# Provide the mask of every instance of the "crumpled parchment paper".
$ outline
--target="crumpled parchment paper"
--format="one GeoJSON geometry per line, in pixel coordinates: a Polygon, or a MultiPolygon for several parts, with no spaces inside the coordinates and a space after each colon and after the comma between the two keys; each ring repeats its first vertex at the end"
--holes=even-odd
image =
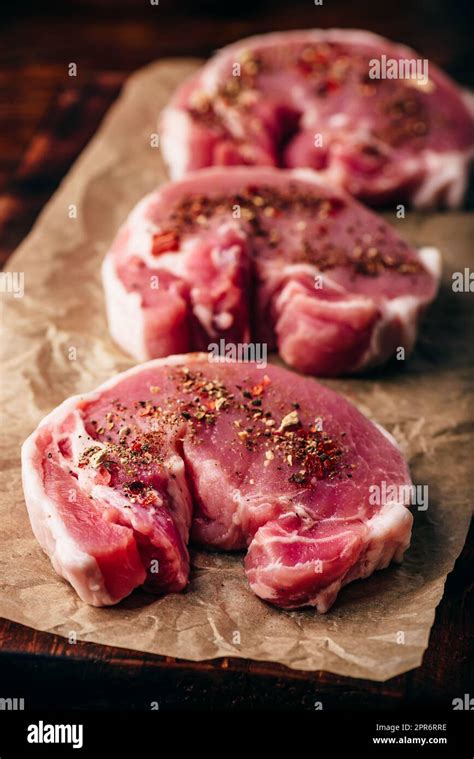
{"type": "Polygon", "coordinates": [[[329,382],[395,435],[409,458],[414,482],[429,487],[429,508],[415,513],[413,541],[404,563],[344,588],[330,613],[321,617],[312,610],[285,613],[261,602],[247,587],[241,556],[192,551],[192,578],[187,592],[158,599],[138,591],[115,608],[97,609],[83,605],[69,585],[56,575],[32,535],[22,495],[19,454],[20,445],[45,414],[70,394],[92,390],[98,383],[132,364],[108,338],[99,273],[101,260],[117,228],[136,201],[166,177],[159,150],[151,146],[151,135],[157,131],[156,117],[177,84],[197,67],[195,61],[174,60],[153,64],[134,75],[91,142],[42,213],[33,230],[9,262],[8,270],[24,276],[24,297],[2,292],[3,351],[1,449],[2,488],[0,494],[0,616],[65,637],[74,631],[79,639],[194,660],[231,656],[277,662],[300,670],[319,670],[382,681],[420,665],[446,578],[464,544],[470,518],[473,484],[473,377],[470,369],[474,355],[472,294],[452,292],[451,274],[470,265],[474,223],[468,214],[409,215],[397,220],[394,212],[386,217],[414,244],[439,246],[444,256],[444,279],[440,294],[425,321],[415,354],[407,361],[397,361],[367,377],[329,382]]]}

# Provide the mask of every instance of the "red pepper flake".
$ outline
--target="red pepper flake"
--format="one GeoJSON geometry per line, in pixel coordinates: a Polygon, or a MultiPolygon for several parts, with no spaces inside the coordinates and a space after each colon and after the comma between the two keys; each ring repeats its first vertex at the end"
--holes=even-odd
{"type": "Polygon", "coordinates": [[[251,390],[251,395],[254,397],[259,396],[263,393],[265,389],[271,382],[270,377],[269,379],[268,375],[264,375],[262,382],[254,386],[251,390]]]}
{"type": "Polygon", "coordinates": [[[153,237],[151,254],[154,256],[158,256],[166,252],[178,251],[179,247],[179,236],[173,231],[166,231],[155,234],[153,237]]]}
{"type": "Polygon", "coordinates": [[[339,89],[340,89],[341,84],[337,80],[329,78],[325,83],[325,91],[328,92],[333,92],[339,89]]]}

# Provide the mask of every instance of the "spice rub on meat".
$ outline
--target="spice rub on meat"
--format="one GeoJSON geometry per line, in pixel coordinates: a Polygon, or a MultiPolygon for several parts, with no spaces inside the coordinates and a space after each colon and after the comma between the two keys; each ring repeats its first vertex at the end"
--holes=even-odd
{"type": "Polygon", "coordinates": [[[323,180],[372,205],[409,201],[414,207],[459,206],[465,195],[474,149],[473,95],[464,92],[437,67],[412,50],[371,33],[350,29],[279,32],[245,39],[222,49],[178,89],[159,119],[163,151],[173,179],[180,178],[190,171],[214,165],[226,166],[243,165],[311,168],[317,170],[323,180]]]}
{"type": "Polygon", "coordinates": [[[151,593],[179,592],[187,586],[189,574],[188,542],[219,550],[247,549],[245,567],[250,586],[259,597],[285,609],[309,605],[323,612],[329,608],[343,585],[401,559],[410,541],[412,517],[404,502],[411,482],[407,465],[391,437],[364,417],[343,397],[311,380],[270,365],[265,370],[252,363],[211,363],[205,354],[193,354],[152,361],[119,375],[89,394],[70,398],[46,417],[22,447],[23,489],[34,533],[58,573],[69,581],[84,601],[96,605],[114,604],[142,585],[151,593]],[[370,493],[378,486],[382,497],[376,503],[370,493]],[[385,500],[383,494],[400,492],[400,498],[385,500]]]}
{"type": "Polygon", "coordinates": [[[414,249],[400,238],[392,226],[342,192],[333,190],[312,171],[237,167],[230,170],[215,168],[189,174],[185,179],[164,186],[141,201],[123,225],[103,263],[103,278],[110,331],[115,341],[139,361],[192,350],[207,350],[210,343],[221,340],[232,343],[259,342],[278,352],[289,365],[305,372],[328,376],[357,372],[384,362],[401,347],[407,355],[414,345],[419,319],[436,294],[440,272],[440,256],[435,248],[414,249]]]}

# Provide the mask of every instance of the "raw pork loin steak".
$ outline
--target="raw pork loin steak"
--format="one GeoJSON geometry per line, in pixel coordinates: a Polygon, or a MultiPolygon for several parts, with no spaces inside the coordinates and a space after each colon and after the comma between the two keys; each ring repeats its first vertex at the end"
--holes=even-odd
{"type": "Polygon", "coordinates": [[[451,79],[430,63],[409,49],[370,33],[348,29],[300,31],[270,34],[246,39],[223,49],[177,91],[162,115],[160,130],[164,155],[173,178],[180,178],[188,171],[212,165],[248,164],[287,167],[309,167],[321,172],[322,177],[372,205],[400,199],[410,201],[415,207],[460,206],[465,193],[474,143],[472,96],[462,93],[451,79]],[[376,68],[372,61],[380,62],[380,73],[376,68]],[[388,78],[370,78],[379,73],[388,78]]]}
{"type": "Polygon", "coordinates": [[[186,586],[189,572],[188,537],[202,546],[213,549],[249,549],[244,563],[249,582],[256,595],[280,607],[293,608],[310,605],[323,612],[332,605],[341,586],[401,559],[410,541],[412,515],[405,505],[411,482],[407,465],[391,437],[360,414],[349,401],[315,382],[271,365],[264,371],[253,363],[212,363],[204,353],[152,361],[127,371],[88,394],[68,399],[48,416],[24,444],[22,454],[24,492],[34,533],[58,572],[70,582],[84,601],[96,605],[114,604],[142,584],[153,593],[177,592],[186,586]],[[371,487],[379,486],[382,499],[371,498],[371,487]]]}
{"type": "Polygon", "coordinates": [[[419,318],[436,293],[441,270],[438,250],[429,247],[418,251],[408,246],[387,223],[341,191],[333,192],[313,171],[239,167],[231,169],[213,168],[191,174],[181,181],[164,186],[141,201],[121,229],[104,262],[103,277],[110,330],[116,342],[139,361],[195,350],[208,350],[210,343],[244,343],[251,338],[279,351],[286,363],[304,372],[330,376],[359,371],[386,361],[401,345],[408,353],[414,345],[419,318]]]}

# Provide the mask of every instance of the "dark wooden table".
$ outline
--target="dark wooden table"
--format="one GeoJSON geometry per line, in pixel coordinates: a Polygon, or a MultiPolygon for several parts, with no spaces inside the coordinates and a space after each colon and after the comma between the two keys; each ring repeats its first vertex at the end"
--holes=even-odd
{"type": "MultiPolygon", "coordinates": [[[[466,86],[474,86],[474,52],[472,46],[473,5],[470,0],[443,3],[439,0],[400,0],[396,3],[332,1],[316,7],[311,0],[224,3],[220,0],[195,2],[161,0],[158,6],[132,0],[87,0],[59,4],[46,0],[3,4],[0,34],[0,107],[0,260],[4,262],[31,227],[37,215],[92,134],[130,72],[156,58],[179,55],[206,56],[215,48],[249,34],[279,29],[318,26],[349,26],[370,29],[413,46],[422,54],[440,64],[466,86]],[[79,67],[76,80],[67,76],[67,65],[73,61],[79,67]]],[[[151,701],[158,701],[162,708],[234,708],[314,709],[314,701],[323,701],[325,708],[341,709],[451,708],[452,699],[472,691],[473,632],[472,529],[470,539],[447,582],[445,594],[437,612],[428,649],[421,668],[382,684],[338,677],[325,673],[300,673],[275,665],[239,660],[194,663],[83,643],[72,645],[62,639],[0,619],[0,679],[3,691],[26,698],[28,708],[71,707],[149,709],[151,701]]]]}

